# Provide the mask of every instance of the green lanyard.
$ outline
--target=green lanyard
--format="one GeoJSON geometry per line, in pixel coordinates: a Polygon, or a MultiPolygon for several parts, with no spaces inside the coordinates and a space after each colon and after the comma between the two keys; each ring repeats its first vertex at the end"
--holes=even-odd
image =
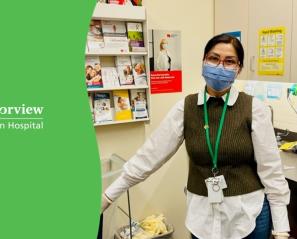
{"type": "Polygon", "coordinates": [[[209,152],[212,159],[213,167],[212,166],[212,171],[215,177],[218,172],[217,164],[219,147],[222,130],[225,118],[226,111],[227,109],[227,105],[229,98],[230,92],[227,93],[227,97],[226,97],[223,110],[220,121],[216,139],[215,148],[215,152],[213,152],[213,149],[210,141],[209,128],[209,124],[207,107],[206,96],[206,90],[205,88],[204,95],[204,117],[205,125],[204,127],[206,135],[206,139],[208,147],[209,152]]]}

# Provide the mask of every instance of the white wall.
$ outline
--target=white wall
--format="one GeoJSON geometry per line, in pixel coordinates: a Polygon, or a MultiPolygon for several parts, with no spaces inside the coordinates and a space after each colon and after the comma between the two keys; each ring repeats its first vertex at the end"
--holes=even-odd
{"type": "MultiPolygon", "coordinates": [[[[166,0],[161,1],[155,0],[144,0],[143,3],[147,10],[149,29],[180,30],[182,35],[182,45],[183,93],[160,94],[151,96],[151,120],[149,124],[137,123],[97,127],[96,132],[101,158],[109,157],[112,153],[116,153],[127,159],[132,156],[148,136],[159,124],[171,107],[180,99],[190,93],[196,92],[203,82],[201,75],[201,69],[203,52],[206,42],[213,36],[214,28],[214,7],[213,0],[174,1],[166,0]]],[[[183,192],[183,188],[186,184],[187,176],[187,156],[183,145],[173,158],[146,181],[136,186],[131,190],[132,212],[136,219],[141,219],[153,213],[164,213],[170,223],[174,224],[175,230],[174,239],[188,238],[189,234],[184,225],[186,209],[185,196],[183,192]]],[[[119,203],[126,209],[126,201],[124,196],[119,203]]]]}
{"type": "MultiPolygon", "coordinates": [[[[265,93],[266,93],[267,85],[272,84],[274,84],[279,85],[282,90],[280,99],[264,99],[265,104],[272,106],[273,110],[274,122],[274,127],[277,128],[283,129],[287,129],[294,132],[297,132],[297,115],[294,111],[290,106],[287,100],[287,88],[291,87],[293,83],[270,82],[266,81],[254,81],[238,80],[235,85],[239,90],[244,91],[245,87],[245,85],[249,83],[256,84],[261,84],[265,93]]],[[[295,108],[296,110],[297,108],[297,96],[291,96],[290,98],[295,108]]]]}
{"type": "MultiPolygon", "coordinates": [[[[241,42],[244,48],[247,50],[248,44],[248,24],[249,8],[248,1],[228,0],[220,1],[222,0],[214,0],[215,10],[215,27],[215,35],[228,32],[241,31],[241,42]]],[[[245,50],[245,54],[244,65],[247,67],[244,67],[240,75],[239,74],[239,79],[246,79],[248,74],[248,60],[247,52],[245,50]]]]}
{"type": "MultiPolygon", "coordinates": [[[[241,31],[242,37],[242,42],[245,52],[245,56],[244,67],[238,79],[245,79],[235,82],[240,90],[243,90],[245,85],[251,80],[259,79],[256,84],[261,85],[265,88],[267,84],[273,83],[278,84],[282,87],[282,97],[277,100],[272,100],[266,99],[265,102],[273,107],[274,113],[274,126],[278,128],[287,129],[297,132],[297,116],[289,105],[286,97],[287,93],[285,90],[293,84],[277,82],[278,81],[284,81],[283,78],[289,78],[291,70],[291,77],[288,82],[296,82],[297,70],[296,64],[297,62],[297,32],[296,28],[297,22],[297,2],[289,0],[285,1],[269,0],[265,1],[247,0],[242,1],[232,0],[214,0],[215,10],[215,34],[233,31],[241,31]],[[256,55],[258,45],[257,36],[257,31],[263,26],[286,26],[287,31],[286,35],[288,39],[286,43],[286,76],[282,77],[268,76],[255,76],[256,70],[254,74],[250,69],[250,60],[252,55],[256,55]],[[269,11],[262,11],[264,6],[269,6],[269,11]],[[291,62],[291,69],[290,68],[290,60],[291,62]],[[292,40],[290,39],[292,35],[292,40]]],[[[297,97],[292,97],[292,100],[296,103],[297,97]]],[[[297,102],[295,106],[297,109],[297,102]]]]}

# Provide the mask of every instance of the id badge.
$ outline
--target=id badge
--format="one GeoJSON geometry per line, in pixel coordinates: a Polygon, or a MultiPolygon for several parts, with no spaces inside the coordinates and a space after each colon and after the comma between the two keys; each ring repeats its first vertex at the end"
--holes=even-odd
{"type": "Polygon", "coordinates": [[[215,177],[219,179],[221,188],[223,189],[227,188],[227,185],[225,179],[223,175],[218,175],[220,176],[215,177]]]}
{"type": "Polygon", "coordinates": [[[223,200],[224,196],[223,195],[223,191],[221,191],[225,188],[227,188],[226,182],[223,175],[222,175],[215,177],[211,177],[205,180],[208,192],[208,201],[211,203],[221,203],[223,200]]]}

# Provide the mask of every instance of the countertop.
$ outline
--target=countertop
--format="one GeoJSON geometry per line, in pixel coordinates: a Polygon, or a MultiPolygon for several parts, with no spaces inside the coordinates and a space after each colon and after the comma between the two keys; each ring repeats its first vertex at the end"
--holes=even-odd
{"type": "Polygon", "coordinates": [[[281,159],[282,157],[283,171],[286,178],[291,180],[297,182],[297,154],[296,154],[289,152],[285,152],[281,151],[280,153],[281,159]]]}

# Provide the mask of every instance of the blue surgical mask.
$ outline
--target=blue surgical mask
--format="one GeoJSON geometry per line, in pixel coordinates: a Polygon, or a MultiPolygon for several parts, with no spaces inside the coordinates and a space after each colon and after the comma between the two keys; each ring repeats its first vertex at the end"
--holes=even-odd
{"type": "Polygon", "coordinates": [[[203,66],[203,70],[202,74],[206,82],[206,84],[216,91],[221,91],[230,87],[233,83],[235,79],[237,72],[236,70],[228,69],[226,69],[222,66],[213,66],[208,64],[204,64],[203,66]]]}

